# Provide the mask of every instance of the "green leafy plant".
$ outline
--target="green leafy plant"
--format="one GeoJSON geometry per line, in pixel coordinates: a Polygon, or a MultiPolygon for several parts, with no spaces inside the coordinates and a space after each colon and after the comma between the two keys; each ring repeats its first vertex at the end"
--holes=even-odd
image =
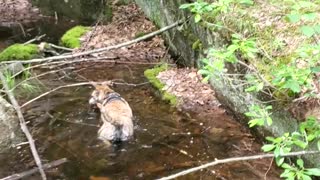
{"type": "Polygon", "coordinates": [[[312,76],[311,75],[312,72],[310,68],[306,67],[307,68],[297,68],[295,64],[294,63],[290,65],[285,65],[283,64],[279,66],[281,67],[275,68],[275,69],[272,73],[274,77],[271,83],[280,89],[286,89],[291,91],[294,93],[300,93],[302,88],[302,87],[310,89],[311,87],[312,76]]]}
{"type": "Polygon", "coordinates": [[[298,159],[296,164],[298,166],[294,166],[284,163],[285,158],[280,156],[290,152],[294,147],[304,149],[308,147],[309,143],[316,140],[318,145],[318,150],[320,150],[320,125],[315,118],[307,118],[307,120],[299,125],[299,132],[287,133],[280,137],[272,138],[274,137],[269,137],[265,138],[271,143],[269,144],[265,144],[262,148],[263,152],[268,152],[273,151],[277,165],[285,169],[281,176],[289,179],[295,179],[295,178],[299,179],[310,178],[310,176],[320,176],[320,169],[314,168],[306,169],[303,165],[303,161],[298,159]]]}
{"type": "Polygon", "coordinates": [[[10,71],[4,71],[4,73],[5,79],[9,87],[9,89],[12,89],[14,86],[16,82],[15,79],[10,71]]]}
{"type": "Polygon", "coordinates": [[[298,166],[293,166],[286,163],[283,163],[281,167],[285,169],[283,173],[279,176],[288,180],[296,180],[294,179],[303,180],[312,180],[311,176],[320,176],[320,169],[318,168],[306,168],[305,169],[303,160],[299,158],[298,160],[297,158],[296,165],[298,166]]]}
{"type": "Polygon", "coordinates": [[[239,0],[241,1],[233,0],[218,0],[214,2],[211,3],[205,2],[202,0],[196,0],[198,1],[192,3],[180,5],[180,9],[188,9],[195,15],[194,18],[195,22],[197,23],[204,19],[202,18],[208,16],[214,17],[218,15],[219,14],[224,14],[230,12],[232,9],[232,5],[240,4],[243,5],[253,5],[253,1],[251,0],[239,0]]]}
{"type": "MultiPolygon", "coordinates": [[[[195,21],[198,22],[202,21],[215,27],[223,28],[233,33],[229,44],[221,48],[209,48],[206,53],[206,58],[202,59],[202,65],[199,71],[204,77],[204,81],[208,81],[212,77],[219,78],[223,78],[226,71],[226,63],[240,63],[245,66],[240,60],[246,60],[250,63],[255,62],[259,52],[267,57],[268,61],[261,63],[263,65],[271,65],[272,67],[267,70],[267,80],[263,79],[264,76],[258,71],[253,74],[250,65],[246,66],[250,71],[245,76],[246,92],[259,92],[264,90],[265,86],[272,87],[271,94],[278,91],[286,93],[289,95],[301,93],[312,96],[312,81],[314,80],[315,74],[320,72],[319,60],[320,56],[320,45],[309,44],[305,44],[289,57],[284,57],[285,59],[278,58],[276,63],[271,62],[274,60],[272,53],[268,54],[263,47],[258,48],[254,37],[247,38],[229,27],[225,19],[219,20],[220,15],[228,13],[234,13],[235,7],[240,4],[252,5],[254,3],[250,0],[245,1],[227,0],[219,0],[209,3],[198,0],[197,2],[181,6],[180,9],[189,9],[195,16],[195,21]]],[[[320,176],[320,170],[317,168],[305,168],[302,159],[298,159],[295,163],[288,164],[282,155],[290,152],[294,149],[304,149],[308,148],[311,142],[316,142],[320,151],[320,126],[318,121],[314,118],[308,118],[305,122],[300,124],[298,132],[286,133],[279,137],[266,137],[267,143],[261,148],[265,152],[274,152],[276,164],[285,170],[280,176],[289,180],[300,179],[309,180],[313,176],[320,176]]],[[[299,23],[299,29],[304,36],[311,37],[320,33],[320,25],[316,23],[319,1],[291,0],[286,0],[282,2],[287,5],[284,8],[286,13],[289,12],[285,18],[291,23],[299,23]]],[[[250,118],[248,123],[250,127],[269,125],[273,124],[270,111],[273,107],[269,105],[262,107],[254,104],[245,115],[250,118]]],[[[281,39],[276,39],[273,43],[277,52],[285,48],[286,44],[281,39]]],[[[247,13],[240,10],[240,14],[247,13]]]]}
{"type": "Polygon", "coordinates": [[[316,118],[312,117],[308,117],[306,121],[301,123],[300,122],[299,129],[300,133],[304,136],[306,141],[309,142],[313,142],[311,141],[317,140],[317,146],[319,151],[320,149],[320,125],[316,118]]]}
{"type": "Polygon", "coordinates": [[[261,91],[264,87],[264,83],[255,75],[251,74],[246,74],[245,76],[247,83],[248,81],[249,87],[244,90],[247,92],[257,92],[261,91]]]}
{"type": "Polygon", "coordinates": [[[211,48],[208,49],[206,58],[202,59],[203,66],[202,67],[199,71],[200,74],[204,75],[204,80],[205,82],[212,77],[222,72],[226,72],[225,66],[225,62],[233,63],[237,63],[238,59],[236,55],[238,52],[244,55],[245,58],[254,58],[256,53],[258,52],[255,42],[253,38],[247,38],[249,39],[242,38],[240,35],[234,34],[232,36],[232,44],[224,48],[219,49],[211,48]]]}
{"type": "Polygon", "coordinates": [[[202,15],[205,13],[212,12],[214,8],[214,5],[207,2],[200,1],[196,1],[196,2],[188,4],[184,4],[180,6],[180,9],[189,9],[194,15],[195,13],[194,19],[196,23],[202,20],[202,15]]]}
{"type": "Polygon", "coordinates": [[[294,23],[302,22],[304,24],[300,26],[300,30],[302,34],[308,37],[311,37],[316,34],[320,34],[320,25],[318,24],[309,24],[309,22],[312,22],[317,19],[317,13],[316,15],[317,9],[316,11],[317,4],[313,3],[315,2],[307,1],[300,0],[298,1],[287,1],[292,4],[291,5],[291,9],[290,13],[286,15],[286,18],[289,22],[294,23]]]}
{"type": "Polygon", "coordinates": [[[258,126],[262,126],[266,124],[270,126],[272,124],[272,120],[270,116],[272,114],[269,112],[268,111],[272,109],[272,106],[268,106],[264,108],[261,107],[257,105],[253,105],[250,107],[250,111],[244,114],[248,117],[252,119],[248,122],[250,128],[251,127],[258,126]]]}

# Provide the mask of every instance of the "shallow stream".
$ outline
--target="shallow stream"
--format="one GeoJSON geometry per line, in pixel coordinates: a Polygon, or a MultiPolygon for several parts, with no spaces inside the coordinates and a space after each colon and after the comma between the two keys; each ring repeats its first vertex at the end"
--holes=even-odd
{"type": "MultiPolygon", "coordinates": [[[[244,126],[233,119],[221,108],[206,110],[200,112],[178,111],[159,98],[157,91],[149,84],[137,87],[121,85],[114,87],[129,103],[133,111],[135,124],[135,135],[134,140],[124,143],[115,144],[110,148],[104,146],[97,138],[97,133],[100,120],[99,113],[90,107],[88,103],[92,88],[87,86],[72,88],[65,88],[33,103],[25,109],[24,115],[28,122],[43,162],[47,163],[65,157],[69,160],[66,164],[48,170],[47,174],[50,179],[90,179],[94,180],[125,179],[153,179],[161,177],[217,159],[249,155],[260,153],[260,145],[244,126]]],[[[66,74],[55,74],[40,80],[49,88],[57,87],[65,83],[77,83],[80,76],[82,81],[102,81],[119,79],[131,83],[138,83],[147,82],[142,72],[151,66],[139,65],[124,65],[105,63],[85,65],[78,73],[72,72],[70,77],[66,74]],[[59,80],[58,76],[66,76],[59,80]]],[[[182,177],[179,179],[241,179],[245,180],[252,179],[264,179],[267,172],[267,179],[278,179],[280,171],[270,166],[271,158],[256,161],[232,163],[221,165],[182,177]]],[[[35,164],[30,154],[28,144],[17,147],[17,151],[0,155],[0,178],[34,168],[35,164]]],[[[35,33],[30,33],[34,36],[38,34],[47,34],[47,41],[57,43],[57,39],[72,23],[63,23],[59,25],[50,25],[49,21],[39,21],[35,33]]],[[[5,36],[0,38],[0,50],[10,44],[25,40],[13,38],[14,33],[5,36]]],[[[37,173],[25,179],[40,179],[37,173]]]]}

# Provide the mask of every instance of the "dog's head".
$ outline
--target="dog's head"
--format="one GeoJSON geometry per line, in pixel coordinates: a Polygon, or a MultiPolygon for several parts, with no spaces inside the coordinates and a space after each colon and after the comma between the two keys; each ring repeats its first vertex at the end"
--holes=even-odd
{"type": "Polygon", "coordinates": [[[115,92],[109,87],[110,83],[109,82],[106,82],[102,83],[91,83],[95,88],[95,89],[92,93],[89,102],[90,105],[98,105],[98,104],[103,102],[108,96],[110,93],[115,92]]]}

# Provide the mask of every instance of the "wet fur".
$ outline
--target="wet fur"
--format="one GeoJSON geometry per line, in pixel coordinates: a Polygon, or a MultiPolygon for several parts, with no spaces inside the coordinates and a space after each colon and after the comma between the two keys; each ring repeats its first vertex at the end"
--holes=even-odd
{"type": "Polygon", "coordinates": [[[133,136],[133,124],[132,117],[133,119],[132,111],[129,105],[123,98],[115,99],[107,103],[103,104],[103,101],[108,98],[108,94],[115,92],[106,84],[97,85],[99,84],[93,84],[96,89],[92,92],[92,96],[89,102],[90,104],[95,105],[100,109],[101,115],[102,125],[98,132],[98,137],[104,141],[126,141],[133,136]]]}

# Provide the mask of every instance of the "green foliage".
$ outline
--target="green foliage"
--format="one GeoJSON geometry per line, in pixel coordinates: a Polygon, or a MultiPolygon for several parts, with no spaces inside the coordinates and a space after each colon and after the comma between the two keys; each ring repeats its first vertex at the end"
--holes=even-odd
{"type": "Polygon", "coordinates": [[[5,79],[9,87],[9,89],[11,89],[15,86],[16,82],[14,76],[13,78],[13,74],[9,71],[5,71],[4,73],[5,79]]]}
{"type": "Polygon", "coordinates": [[[280,65],[280,67],[276,68],[275,69],[272,73],[274,77],[274,78],[271,83],[280,89],[287,89],[295,93],[297,93],[301,92],[302,87],[307,88],[311,88],[311,81],[312,79],[310,75],[311,75],[311,69],[309,68],[297,68],[295,64],[291,64],[293,65],[280,65]]]}
{"type": "Polygon", "coordinates": [[[264,86],[264,84],[256,75],[252,74],[246,74],[245,76],[247,83],[248,81],[249,87],[244,90],[247,92],[258,92],[262,90],[263,90],[264,86]]]}
{"type": "Polygon", "coordinates": [[[194,19],[196,23],[200,22],[203,18],[203,17],[208,16],[214,17],[218,15],[219,14],[225,14],[231,11],[233,6],[238,4],[243,5],[253,5],[253,1],[251,0],[240,0],[242,1],[234,0],[218,0],[212,3],[205,2],[202,0],[198,0],[195,2],[181,5],[179,9],[188,9],[195,15],[194,19]]]}
{"type": "Polygon", "coordinates": [[[16,44],[12,45],[7,48],[0,53],[0,61],[20,60],[28,60],[36,57],[39,53],[38,46],[34,44],[29,44],[25,45],[21,44],[16,44]]]}
{"type": "Polygon", "coordinates": [[[270,116],[272,114],[269,112],[268,111],[272,109],[272,106],[268,106],[264,108],[261,107],[257,105],[252,105],[249,112],[245,113],[245,115],[251,119],[248,123],[249,125],[249,127],[260,126],[262,126],[266,124],[269,126],[272,124],[272,120],[270,116]]]}
{"type": "Polygon", "coordinates": [[[317,9],[316,10],[317,6],[314,2],[300,0],[298,1],[289,0],[291,1],[287,1],[291,4],[291,9],[290,13],[286,15],[286,19],[290,22],[293,23],[300,23],[304,24],[300,26],[300,30],[302,34],[308,37],[312,37],[313,35],[320,34],[320,24],[314,24],[310,25],[310,22],[314,22],[317,18],[317,13],[316,15],[317,9]]]}
{"type": "Polygon", "coordinates": [[[89,27],[79,26],[75,26],[69,30],[62,36],[61,40],[61,44],[66,47],[73,48],[79,48],[80,46],[80,39],[82,35],[83,35],[91,29],[89,27]]]}
{"type": "Polygon", "coordinates": [[[221,49],[209,48],[207,52],[207,58],[202,59],[203,66],[202,67],[198,72],[204,76],[204,82],[208,81],[210,78],[215,76],[222,72],[226,72],[225,66],[225,62],[233,63],[237,63],[238,61],[237,55],[238,53],[242,54],[244,58],[249,59],[253,59],[258,51],[255,41],[253,38],[247,38],[249,39],[243,38],[237,34],[233,34],[232,37],[232,44],[226,47],[221,49]]]}
{"type": "Polygon", "coordinates": [[[301,134],[302,134],[307,142],[311,142],[315,140],[317,140],[318,149],[320,150],[320,125],[316,118],[312,117],[308,117],[307,120],[299,125],[299,130],[301,134]]]}
{"type": "Polygon", "coordinates": [[[298,160],[297,158],[296,165],[298,166],[292,166],[286,163],[283,163],[281,167],[285,169],[285,171],[279,176],[288,180],[296,180],[294,179],[301,180],[312,180],[311,176],[320,176],[320,169],[318,168],[306,168],[305,169],[303,160],[299,158],[298,160]]]}
{"type": "Polygon", "coordinates": [[[168,69],[168,65],[166,64],[162,64],[161,66],[153,67],[155,68],[145,70],[144,73],[145,76],[154,87],[159,90],[162,94],[162,98],[167,101],[171,103],[170,104],[174,106],[177,105],[177,101],[178,103],[176,96],[173,95],[169,93],[164,90],[163,91],[164,86],[161,82],[157,77],[157,76],[159,73],[168,69]]]}
{"type": "Polygon", "coordinates": [[[280,137],[272,138],[274,137],[269,137],[265,138],[271,143],[269,144],[265,144],[262,148],[263,152],[268,152],[273,151],[276,161],[277,165],[285,169],[281,176],[287,179],[311,179],[310,175],[311,176],[320,176],[320,169],[316,168],[312,168],[308,169],[304,168],[302,159],[298,159],[296,163],[297,166],[292,166],[288,164],[284,163],[285,158],[280,156],[290,152],[293,148],[298,149],[296,148],[306,149],[310,142],[316,141],[318,146],[318,150],[320,150],[320,125],[315,118],[310,117],[304,122],[299,125],[299,132],[287,133],[280,137]]]}
{"type": "MultiPolygon", "coordinates": [[[[228,13],[238,14],[247,13],[240,10],[238,5],[252,5],[253,1],[218,0],[210,3],[199,0],[197,2],[182,5],[180,9],[188,9],[194,14],[195,22],[203,21],[205,25],[211,25],[215,27],[223,28],[232,33],[231,43],[224,47],[220,48],[208,48],[206,58],[201,60],[202,65],[199,71],[204,77],[205,82],[212,78],[227,78],[224,73],[226,72],[225,63],[240,63],[245,66],[249,71],[245,76],[246,92],[260,92],[268,88],[264,86],[269,86],[272,90],[271,95],[279,91],[288,95],[297,95],[302,92],[306,95],[312,96],[313,87],[312,82],[316,76],[320,71],[319,61],[320,57],[320,45],[306,44],[297,49],[297,51],[285,57],[274,59],[272,52],[267,51],[261,47],[258,48],[256,42],[261,46],[261,41],[257,41],[256,38],[244,38],[244,36],[227,26],[226,16],[221,16],[221,20],[215,17],[228,13]],[[257,61],[256,59],[259,52],[267,57],[268,61],[259,63],[263,70],[259,73],[259,69],[255,71],[254,66],[257,61]],[[268,65],[267,79],[264,79],[264,69],[263,65],[268,65]],[[247,60],[253,66],[245,64],[239,60],[247,60]],[[210,24],[210,20],[215,21],[210,24]],[[237,13],[234,12],[237,8],[237,13]]],[[[274,152],[276,163],[284,169],[281,177],[292,180],[297,179],[302,179],[306,180],[311,179],[311,176],[320,176],[320,169],[314,168],[305,168],[303,162],[300,158],[294,163],[290,164],[284,163],[285,159],[282,155],[291,152],[292,149],[304,149],[308,148],[310,143],[316,142],[320,151],[320,123],[314,118],[308,118],[306,122],[300,123],[298,132],[286,133],[279,137],[267,137],[268,144],[266,144],[261,148],[265,152],[274,152]]],[[[307,37],[311,37],[320,34],[320,24],[315,23],[318,16],[318,5],[319,1],[291,0],[286,0],[282,2],[286,5],[284,8],[287,14],[286,19],[291,23],[297,23],[302,34],[307,37]]],[[[245,115],[251,119],[248,123],[250,127],[268,125],[272,125],[271,112],[272,106],[261,107],[257,105],[253,105],[245,115]]],[[[272,43],[272,51],[284,50],[285,45],[281,40],[275,39],[272,43]]],[[[272,31],[269,35],[275,35],[272,31]]],[[[273,36],[265,40],[269,41],[273,36]]],[[[252,34],[259,34],[254,31],[252,34]]],[[[245,30],[245,34],[250,34],[245,30]]],[[[261,39],[265,37],[265,33],[261,39]]]]}

